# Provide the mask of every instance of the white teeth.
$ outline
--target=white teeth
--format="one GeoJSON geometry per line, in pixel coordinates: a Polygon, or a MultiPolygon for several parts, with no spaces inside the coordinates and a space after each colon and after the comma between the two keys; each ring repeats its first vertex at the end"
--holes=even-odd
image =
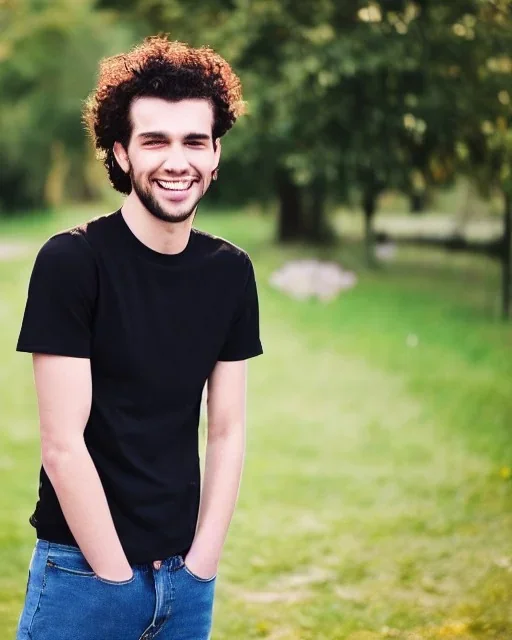
{"type": "Polygon", "coordinates": [[[179,191],[188,189],[192,183],[192,180],[186,181],[167,181],[157,180],[156,182],[163,188],[169,190],[174,190],[179,191]]]}

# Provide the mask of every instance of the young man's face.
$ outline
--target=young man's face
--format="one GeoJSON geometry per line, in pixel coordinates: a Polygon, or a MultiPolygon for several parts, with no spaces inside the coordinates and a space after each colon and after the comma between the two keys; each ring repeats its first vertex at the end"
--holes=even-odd
{"type": "Polygon", "coordinates": [[[144,207],[154,216],[167,222],[181,222],[193,215],[198,203],[209,187],[214,169],[218,166],[220,155],[220,140],[216,141],[215,150],[212,137],[213,111],[211,104],[205,99],[190,99],[171,102],[160,98],[142,97],[132,103],[130,112],[132,131],[127,150],[117,141],[114,146],[114,152],[122,169],[129,172],[133,190],[144,207]]]}

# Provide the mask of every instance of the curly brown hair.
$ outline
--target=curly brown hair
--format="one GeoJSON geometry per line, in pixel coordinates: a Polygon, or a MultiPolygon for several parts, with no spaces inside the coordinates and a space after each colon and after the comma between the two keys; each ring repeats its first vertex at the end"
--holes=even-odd
{"type": "Polygon", "coordinates": [[[128,53],[101,60],[97,86],[86,102],[84,112],[84,121],[92,137],[99,156],[106,167],[112,186],[121,193],[128,194],[131,190],[131,180],[118,164],[113,153],[113,145],[117,140],[127,147],[131,136],[130,108],[133,98],[143,96],[158,97],[173,101],[195,98],[209,99],[214,111],[213,140],[222,136],[233,126],[238,116],[245,112],[240,80],[223,58],[208,47],[193,48],[185,43],[169,40],[164,36],[153,36],[146,39],[128,53]]]}

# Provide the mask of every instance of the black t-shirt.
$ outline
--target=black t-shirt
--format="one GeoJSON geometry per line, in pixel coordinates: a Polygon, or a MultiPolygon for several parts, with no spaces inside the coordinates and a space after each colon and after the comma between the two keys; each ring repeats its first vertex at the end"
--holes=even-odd
{"type": "MultiPolygon", "coordinates": [[[[192,228],[187,246],[180,254],[163,254],[146,247],[131,231],[119,210],[53,236],[42,246],[34,264],[17,351],[90,358],[92,375],[92,406],[83,437],[101,479],[121,543],[130,563],[143,563],[182,552],[190,547],[195,534],[200,494],[198,431],[202,390],[217,361],[243,360],[261,354],[257,289],[252,264],[246,252],[223,239],[192,228]]],[[[39,499],[30,521],[41,539],[76,545],[48,476],[41,465],[39,499]]]]}

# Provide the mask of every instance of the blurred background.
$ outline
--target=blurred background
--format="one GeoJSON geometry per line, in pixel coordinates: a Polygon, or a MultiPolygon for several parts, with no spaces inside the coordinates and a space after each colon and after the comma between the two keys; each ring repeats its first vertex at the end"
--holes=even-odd
{"type": "Polygon", "coordinates": [[[202,204],[194,225],[243,246],[252,257],[258,281],[264,356],[250,363],[247,459],[239,502],[225,550],[218,583],[213,639],[348,640],[459,638],[512,639],[512,339],[511,320],[512,146],[512,8],[510,0],[195,0],[0,0],[0,545],[0,636],[12,638],[23,601],[35,532],[28,523],[37,496],[39,463],[38,423],[30,357],[14,353],[35,253],[50,234],[119,207],[123,200],[111,189],[81,122],[82,104],[94,86],[99,59],[127,50],[147,35],[167,32],[170,38],[217,49],[241,76],[249,111],[224,138],[219,177],[202,204]]]}

